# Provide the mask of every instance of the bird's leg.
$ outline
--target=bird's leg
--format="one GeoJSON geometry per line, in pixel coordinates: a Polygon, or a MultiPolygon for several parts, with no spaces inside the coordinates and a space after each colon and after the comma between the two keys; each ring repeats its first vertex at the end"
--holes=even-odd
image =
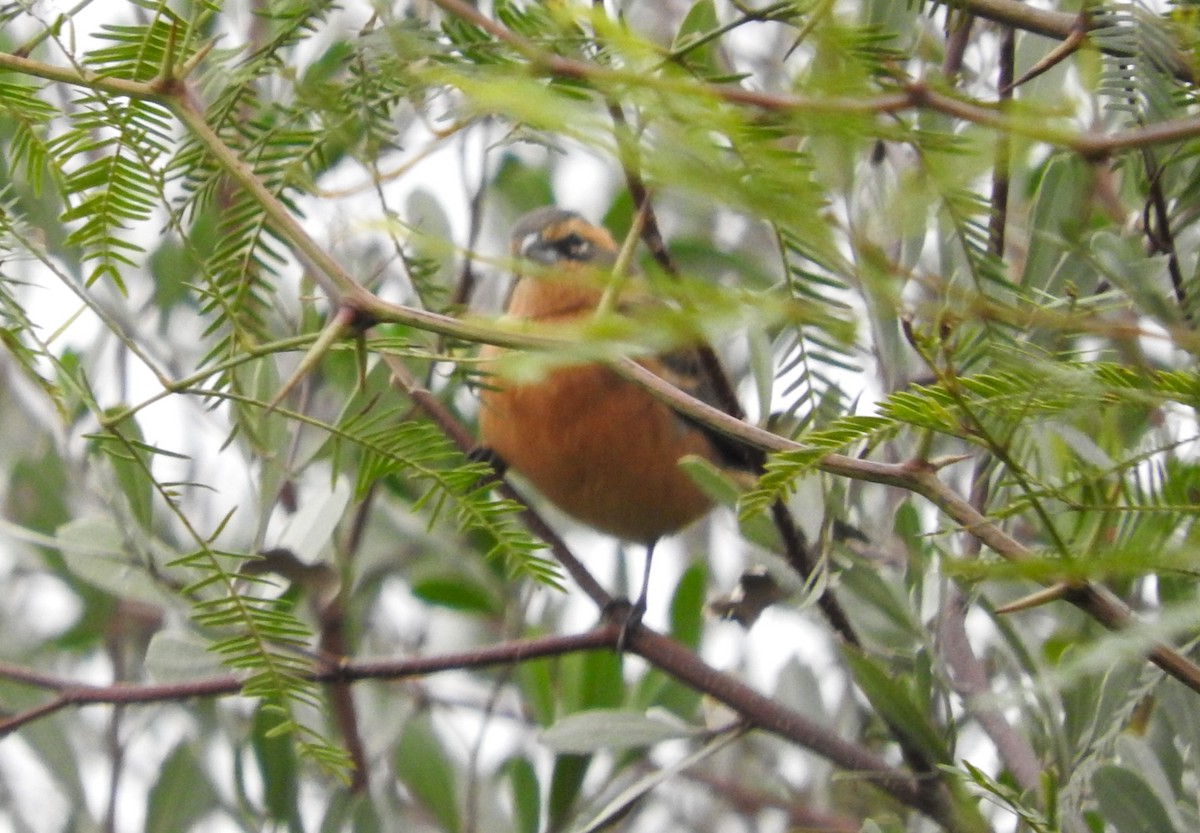
{"type": "Polygon", "coordinates": [[[466,456],[469,462],[479,462],[486,463],[494,470],[496,478],[503,478],[507,472],[508,466],[507,462],[493,449],[487,446],[478,445],[469,450],[466,456]]]}
{"type": "Polygon", "coordinates": [[[630,634],[640,626],[647,607],[647,601],[652,561],[656,541],[652,541],[647,544],[642,586],[637,600],[630,609],[622,624],[615,648],[618,653],[623,653],[630,634]]]}
{"type": "Polygon", "coordinates": [[[636,618],[640,620],[641,616],[645,613],[647,607],[648,589],[650,581],[651,569],[653,554],[657,540],[648,543],[646,547],[646,553],[642,583],[640,593],[633,609],[636,614],[636,618]]]}

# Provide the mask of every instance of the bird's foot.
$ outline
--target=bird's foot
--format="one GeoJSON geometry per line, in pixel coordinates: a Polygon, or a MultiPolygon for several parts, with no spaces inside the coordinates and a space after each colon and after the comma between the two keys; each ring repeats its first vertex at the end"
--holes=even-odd
{"type": "Polygon", "coordinates": [[[646,610],[646,605],[644,597],[635,604],[624,598],[614,600],[607,605],[604,611],[604,619],[619,626],[618,636],[613,650],[619,654],[623,654],[626,650],[629,640],[642,625],[642,620],[646,610]]]}
{"type": "Polygon", "coordinates": [[[468,461],[474,463],[487,463],[493,471],[495,478],[499,479],[504,477],[508,469],[508,463],[493,449],[486,446],[474,446],[466,455],[468,461]]]}

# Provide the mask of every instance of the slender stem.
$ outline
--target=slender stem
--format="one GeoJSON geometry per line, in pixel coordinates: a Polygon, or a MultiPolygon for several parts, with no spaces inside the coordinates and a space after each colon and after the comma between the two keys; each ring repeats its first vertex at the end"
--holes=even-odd
{"type": "MultiPolygon", "coordinates": [[[[818,469],[833,475],[898,487],[923,496],[970,534],[1004,558],[1017,562],[1034,558],[1034,553],[977,510],[937,476],[937,466],[921,461],[891,464],[853,458],[839,454],[829,454],[821,459],[818,469]]],[[[742,422],[689,396],[635,363],[627,360],[614,366],[618,373],[659,396],[675,409],[718,430],[768,451],[803,451],[803,445],[742,422]]],[[[1085,582],[1067,599],[1110,629],[1123,629],[1135,619],[1126,605],[1101,586],[1085,582]]],[[[1150,660],[1195,691],[1200,692],[1200,668],[1171,646],[1158,644],[1147,652],[1150,660]]]]}
{"type": "MultiPolygon", "coordinates": [[[[815,97],[753,90],[730,84],[709,84],[614,68],[549,53],[461,0],[432,0],[444,10],[472,23],[520,52],[537,72],[556,77],[659,90],[665,93],[691,95],[701,93],[734,104],[745,105],[771,112],[817,115],[863,115],[893,113],[909,109],[928,109],[1008,133],[1070,149],[1092,160],[1134,147],[1179,141],[1200,135],[1200,117],[1180,119],[1114,134],[1084,133],[1051,125],[1042,115],[1003,115],[993,107],[939,92],[916,80],[900,84],[898,91],[871,97],[815,97]]],[[[1076,15],[1017,14],[1023,4],[975,0],[963,4],[969,12],[1021,28],[1050,24],[1047,29],[1065,40],[1079,27],[1076,15]]],[[[1186,62],[1179,58],[1176,72],[1186,71],[1186,62]]]]}
{"type": "MultiPolygon", "coordinates": [[[[1010,137],[1001,133],[996,140],[994,172],[992,176],[989,224],[989,252],[999,258],[1004,257],[1010,187],[1012,151],[1010,137]]],[[[1015,70],[1015,35],[1012,29],[1007,29],[1001,37],[1000,54],[1000,70],[997,84],[1002,101],[1011,101],[1013,94],[1013,82],[1015,70]]]]}
{"type": "MultiPolygon", "coordinates": [[[[827,728],[771,698],[756,692],[735,678],[712,668],[688,649],[645,626],[629,634],[629,648],[673,676],[743,714],[753,726],[799,744],[873,784],[905,804],[926,813],[951,829],[956,829],[944,807],[932,802],[915,777],[890,766],[872,751],[841,738],[827,728]]],[[[620,625],[612,621],[583,634],[519,640],[462,652],[399,660],[363,660],[334,663],[305,675],[310,681],[323,684],[344,684],[367,679],[396,680],[455,670],[499,666],[582,651],[613,649],[620,634],[620,625]]],[[[231,675],[158,685],[115,684],[106,686],[80,685],[76,682],[12,664],[0,663],[0,678],[56,692],[58,696],[43,705],[0,722],[0,737],[47,715],[67,707],[100,704],[143,704],[238,695],[245,682],[231,675]]]]}
{"type": "MultiPolygon", "coordinates": [[[[498,486],[501,495],[525,506],[520,515],[525,526],[547,544],[555,558],[567,571],[579,587],[603,610],[615,601],[572,552],[563,540],[509,483],[499,479],[498,486]]],[[[456,418],[431,392],[424,388],[397,357],[383,354],[383,359],[391,370],[393,383],[415,402],[464,453],[468,453],[476,447],[475,439],[456,418]]]]}
{"type": "MultiPolygon", "coordinates": [[[[258,200],[270,219],[301,255],[327,277],[331,294],[342,293],[342,302],[380,320],[388,320],[467,340],[510,346],[552,348],[563,343],[559,339],[527,333],[506,334],[497,327],[467,322],[382,301],[356,282],[307,232],[232,149],[228,148],[182,96],[167,102],[234,178],[258,200]]],[[[828,454],[819,467],[832,474],[897,486],[923,495],[1001,555],[1016,560],[1027,558],[1032,554],[939,481],[931,469],[925,478],[922,466],[885,464],[828,454]]],[[[627,358],[612,365],[618,373],[659,396],[677,410],[765,451],[801,450],[803,445],[760,429],[693,398],[627,358]]],[[[1168,646],[1155,646],[1150,659],[1194,689],[1200,692],[1200,668],[1168,646]]],[[[1082,607],[1110,627],[1118,627],[1131,618],[1128,609],[1118,601],[1083,592],[1075,604],[1086,598],[1090,602],[1082,607]]],[[[1200,135],[1200,119],[1195,119],[1197,131],[1200,135]]],[[[603,591],[594,585],[590,594],[603,591]]],[[[452,0],[435,0],[444,5],[452,0]]]]}

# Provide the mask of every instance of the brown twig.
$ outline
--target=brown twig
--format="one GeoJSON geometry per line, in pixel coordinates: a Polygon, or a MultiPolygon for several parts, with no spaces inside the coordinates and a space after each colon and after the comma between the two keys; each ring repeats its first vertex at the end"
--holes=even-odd
{"type": "MultiPolygon", "coordinates": [[[[949,822],[947,809],[932,802],[915,778],[892,767],[869,750],[845,740],[805,716],[753,690],[740,681],[709,666],[687,648],[644,626],[629,635],[628,648],[659,668],[743,714],[752,725],[803,746],[871,783],[905,804],[926,813],[944,823],[949,822]]],[[[399,660],[363,660],[335,663],[306,675],[310,681],[325,684],[346,684],[362,680],[399,680],[447,671],[506,665],[582,651],[613,649],[620,635],[619,623],[607,622],[596,629],[576,635],[519,640],[463,652],[399,660]]],[[[243,680],[229,675],[161,685],[116,684],[107,686],[87,685],[15,665],[0,662],[0,678],[56,692],[58,696],[40,706],[0,722],[0,737],[64,708],[100,704],[145,704],[237,695],[242,691],[243,680]]]]}
{"type": "MultiPolygon", "coordinates": [[[[1016,29],[1067,42],[1073,41],[1080,34],[1108,27],[1108,23],[1077,14],[1040,9],[1019,0],[963,0],[962,6],[973,14],[1016,29]]],[[[1177,79],[1186,83],[1194,83],[1196,79],[1194,71],[1186,55],[1176,51],[1169,60],[1170,69],[1177,79]]],[[[1130,54],[1117,48],[1104,47],[1103,53],[1119,57],[1126,57],[1130,54]]]]}
{"type": "MultiPolygon", "coordinates": [[[[342,684],[371,679],[391,680],[422,676],[449,670],[489,667],[586,650],[611,649],[616,639],[616,628],[604,627],[579,635],[547,637],[516,641],[464,652],[403,660],[369,660],[332,662],[306,675],[305,679],[322,684],[342,684]]],[[[0,678],[32,687],[56,692],[58,696],[46,703],[0,722],[0,737],[63,708],[99,704],[144,704],[236,695],[241,692],[245,681],[231,674],[165,684],[137,684],[87,685],[22,666],[0,662],[0,678]]]]}
{"type": "Polygon", "coordinates": [[[942,65],[942,73],[948,78],[953,78],[961,72],[964,56],[969,42],[975,19],[974,15],[967,12],[960,12],[952,8],[948,10],[946,44],[942,65]]]}
{"type": "Polygon", "coordinates": [[[774,793],[726,778],[722,778],[707,772],[689,770],[682,774],[684,778],[704,785],[716,793],[720,798],[745,817],[750,817],[764,808],[772,808],[784,811],[787,815],[789,829],[795,833],[857,833],[862,827],[862,821],[853,817],[817,809],[802,797],[783,797],[774,793]]]}
{"type": "MultiPolygon", "coordinates": [[[[1011,174],[1011,141],[1008,135],[1002,133],[997,136],[991,190],[988,243],[988,251],[1000,260],[1004,256],[1011,174]]],[[[1002,103],[1011,101],[1013,94],[1013,78],[1015,70],[1015,32],[1010,28],[1003,33],[1000,45],[998,86],[1002,103]]]]}
{"type": "Polygon", "coordinates": [[[838,737],[796,712],[782,708],[778,702],[747,687],[735,679],[719,672],[702,662],[688,649],[647,628],[640,628],[629,636],[628,648],[673,677],[735,710],[754,726],[782,736],[856,773],[905,804],[954,829],[940,791],[928,791],[912,776],[889,767],[873,753],[838,737]]]}
{"type": "MultiPolygon", "coordinates": [[[[350,761],[351,774],[348,789],[351,794],[359,794],[366,790],[369,782],[368,759],[359,728],[358,712],[355,706],[350,685],[344,683],[329,685],[330,708],[336,720],[341,738],[350,761]]],[[[313,598],[320,627],[319,650],[323,656],[347,656],[349,649],[345,637],[345,619],[342,593],[340,589],[338,593],[327,601],[320,598],[320,594],[314,594],[313,598]]]]}
{"type": "MultiPolygon", "coordinates": [[[[628,192],[641,219],[641,237],[654,259],[667,274],[678,280],[681,274],[664,241],[650,195],[642,175],[640,147],[620,104],[610,99],[607,106],[614,125],[619,156],[628,192]]],[[[780,499],[771,506],[772,519],[780,536],[785,556],[791,566],[803,580],[808,581],[818,569],[804,535],[784,502],[780,499]]],[[[741,420],[745,415],[730,379],[711,345],[701,343],[694,346],[704,378],[713,393],[719,408],[731,417],[741,420]]],[[[857,646],[861,643],[847,615],[832,590],[827,588],[818,599],[818,606],[835,632],[845,643],[857,646]]],[[[766,456],[753,446],[746,446],[746,461],[749,469],[761,471],[766,456]]]]}
{"type": "MultiPolygon", "coordinates": [[[[498,488],[503,496],[519,503],[525,507],[520,514],[526,527],[548,545],[553,555],[585,593],[603,610],[613,603],[613,598],[599,583],[573,554],[562,539],[507,481],[498,480],[498,488]]],[[[398,357],[383,352],[382,357],[391,371],[393,382],[429,416],[446,436],[466,455],[476,447],[475,439],[449,410],[429,391],[421,385],[398,357]]]]}
{"type": "MultiPolygon", "coordinates": [[[[938,632],[941,644],[939,654],[951,672],[951,683],[963,699],[964,706],[995,745],[999,757],[1021,789],[1031,793],[1038,787],[1042,767],[1029,741],[1013,728],[1001,710],[988,700],[991,690],[987,671],[972,649],[965,627],[967,609],[965,593],[957,586],[951,586],[939,618],[938,632]]],[[[995,458],[990,455],[976,462],[969,494],[969,503],[982,514],[990,501],[990,478],[995,466],[995,458]]],[[[982,548],[979,538],[965,534],[962,546],[965,558],[978,558],[982,548]]]]}
{"type": "Polygon", "coordinates": [[[1167,267],[1172,287],[1182,320],[1190,326],[1194,320],[1171,224],[1171,219],[1163,186],[1163,168],[1157,161],[1151,148],[1141,148],[1141,154],[1147,177],[1149,196],[1143,212],[1143,228],[1152,250],[1166,255],[1167,267]]]}
{"type": "MultiPolygon", "coordinates": [[[[751,106],[765,111],[795,114],[887,114],[915,108],[927,109],[984,126],[1071,149],[1089,159],[1098,159],[1133,147],[1179,141],[1200,136],[1200,117],[1192,117],[1114,134],[1082,134],[1048,124],[1044,118],[1007,116],[992,107],[942,93],[917,80],[899,84],[898,91],[872,97],[837,97],[815,98],[794,94],[764,92],[730,84],[696,84],[621,70],[549,53],[460,0],[432,0],[444,10],[472,23],[520,52],[537,72],[560,78],[644,87],[656,86],[666,91],[700,90],[727,103],[751,106]]],[[[1021,28],[1032,26],[1039,16],[1016,17],[1017,23],[1007,19],[1019,4],[975,1],[966,4],[968,11],[1021,28]]],[[[1076,15],[1065,15],[1070,22],[1061,35],[1065,40],[1076,25],[1076,15]]]]}

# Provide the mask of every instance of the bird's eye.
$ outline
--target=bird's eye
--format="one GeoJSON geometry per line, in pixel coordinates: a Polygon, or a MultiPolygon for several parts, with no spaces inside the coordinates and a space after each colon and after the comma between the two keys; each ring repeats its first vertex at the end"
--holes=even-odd
{"type": "Polygon", "coordinates": [[[572,232],[561,239],[555,247],[563,257],[573,260],[585,260],[590,258],[592,254],[592,242],[577,233],[572,232]]]}

